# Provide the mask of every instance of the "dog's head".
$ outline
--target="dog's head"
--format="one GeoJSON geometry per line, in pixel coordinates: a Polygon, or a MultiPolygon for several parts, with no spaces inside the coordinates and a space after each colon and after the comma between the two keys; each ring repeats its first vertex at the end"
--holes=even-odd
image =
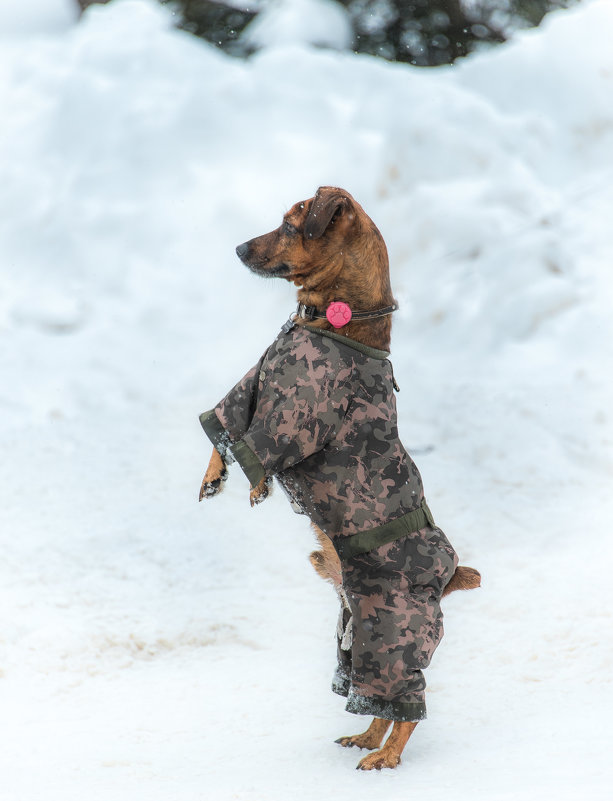
{"type": "Polygon", "coordinates": [[[250,270],[261,276],[284,278],[306,288],[320,284],[327,274],[336,273],[347,260],[352,261],[352,251],[358,247],[365,234],[372,243],[373,237],[383,251],[383,260],[387,268],[387,256],[384,243],[375,225],[349,193],[339,187],[319,187],[314,198],[296,203],[284,217],[281,225],[276,230],[243,243],[236,248],[237,255],[250,270]]]}

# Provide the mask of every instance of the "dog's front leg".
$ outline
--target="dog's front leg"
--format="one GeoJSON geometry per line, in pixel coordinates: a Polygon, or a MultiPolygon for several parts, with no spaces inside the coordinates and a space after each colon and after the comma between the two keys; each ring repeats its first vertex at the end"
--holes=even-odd
{"type": "Polygon", "coordinates": [[[199,502],[204,498],[212,497],[219,493],[222,488],[223,483],[227,478],[227,467],[222,457],[219,453],[216,448],[214,448],[200,489],[199,502]]]}

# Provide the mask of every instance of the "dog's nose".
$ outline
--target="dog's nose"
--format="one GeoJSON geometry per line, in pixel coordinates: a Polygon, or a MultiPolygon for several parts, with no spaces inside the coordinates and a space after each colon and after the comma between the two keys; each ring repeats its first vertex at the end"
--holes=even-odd
{"type": "Polygon", "coordinates": [[[236,248],[236,252],[238,256],[241,260],[247,255],[249,248],[249,244],[248,242],[240,244],[236,248]]]}

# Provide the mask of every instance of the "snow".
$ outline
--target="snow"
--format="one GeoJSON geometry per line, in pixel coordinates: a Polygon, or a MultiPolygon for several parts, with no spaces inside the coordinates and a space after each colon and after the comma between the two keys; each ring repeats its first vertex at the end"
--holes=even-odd
{"type": "Polygon", "coordinates": [[[78,4],[70,0],[28,0],[24,4],[23,0],[2,0],[0,7],[0,39],[18,37],[30,38],[34,35],[47,34],[53,35],[59,32],[64,32],[76,22],[78,15],[78,4]]]}
{"type": "Polygon", "coordinates": [[[292,44],[309,44],[337,49],[348,49],[351,45],[353,37],[349,13],[339,4],[330,0],[271,0],[244,30],[241,39],[249,49],[267,48],[292,44]]]}
{"type": "Polygon", "coordinates": [[[550,16],[541,28],[449,68],[428,71],[300,45],[269,47],[247,62],[236,61],[173,27],[172,12],[145,0],[120,0],[90,9],[77,24],[61,0],[49,0],[30,34],[21,3],[0,4],[0,376],[0,537],[0,700],[4,730],[1,796],[9,801],[45,799],[305,799],[408,793],[433,799],[610,799],[612,625],[608,585],[611,544],[611,216],[613,208],[612,4],[598,0],[550,16]],[[307,564],[313,536],[279,492],[252,511],[246,481],[235,465],[221,497],[198,504],[197,493],[210,452],[197,420],[255,362],[295,306],[292,287],[248,274],[233,254],[236,244],[279,225],[282,212],[322,184],[345,185],[378,223],[388,244],[397,299],[392,348],[402,437],[422,470],[430,506],[465,563],[482,570],[483,588],[445,599],[446,635],[427,673],[429,718],[419,725],[398,771],[366,774],[353,770],[359,755],[334,745],[335,737],[359,731],[365,722],[344,712],[342,700],[330,693],[338,600],[307,564]]]}

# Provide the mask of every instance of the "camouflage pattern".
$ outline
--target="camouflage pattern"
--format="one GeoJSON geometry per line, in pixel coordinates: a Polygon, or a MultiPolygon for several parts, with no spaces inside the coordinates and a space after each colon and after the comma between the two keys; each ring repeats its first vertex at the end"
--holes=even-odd
{"type": "MultiPolygon", "coordinates": [[[[354,343],[302,325],[281,333],[259,361],[212,411],[200,416],[206,432],[225,459],[232,453],[253,483],[261,476],[276,476],[297,511],[304,513],[335,542],[358,532],[373,529],[419,508],[424,496],[420,474],[398,438],[392,368],[385,352],[365,353],[354,343]]],[[[338,668],[332,689],[348,697],[347,710],[394,720],[418,720],[425,717],[423,668],[427,667],[443,632],[440,597],[458,562],[455,553],[440,529],[429,526],[343,563],[343,588],[347,607],[343,612],[343,622],[351,634],[339,632],[338,668]]]]}
{"type": "Polygon", "coordinates": [[[337,645],[338,665],[333,684],[333,691],[348,697],[348,711],[396,720],[419,720],[426,717],[424,668],[428,665],[443,634],[443,618],[440,606],[441,595],[457,566],[457,556],[440,528],[427,527],[369,552],[349,559],[343,566],[343,587],[348,607],[343,612],[343,625],[351,627],[351,638],[342,635],[347,633],[339,631],[337,645]]]}
{"type": "Polygon", "coordinates": [[[385,358],[374,358],[321,332],[297,325],[288,333],[281,333],[259,362],[214,409],[219,425],[229,436],[229,443],[205,430],[222,450],[233,449],[239,441],[255,454],[266,475],[275,475],[290,497],[296,510],[304,513],[332,539],[379,526],[417,508],[424,497],[421,475],[403,447],[398,435],[391,363],[385,358]]]}

